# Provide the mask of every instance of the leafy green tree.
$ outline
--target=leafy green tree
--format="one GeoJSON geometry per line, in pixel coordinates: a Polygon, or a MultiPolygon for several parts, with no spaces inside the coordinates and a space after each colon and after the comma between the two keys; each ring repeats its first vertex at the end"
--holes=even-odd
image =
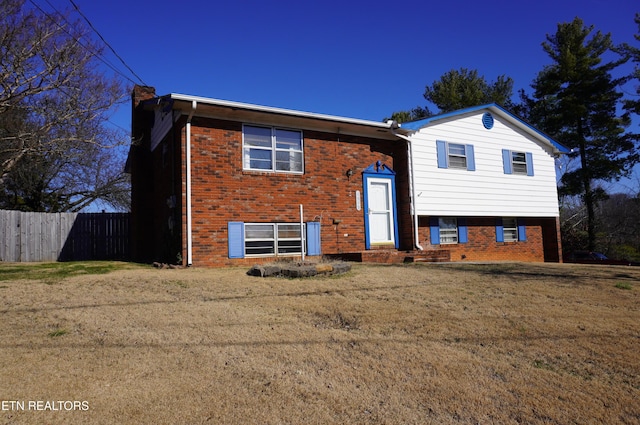
{"type": "Polygon", "coordinates": [[[127,209],[130,190],[127,176],[123,171],[123,161],[116,147],[128,145],[126,133],[118,131],[106,124],[113,106],[126,100],[127,91],[119,80],[105,76],[97,67],[102,48],[91,40],[88,29],[78,22],[70,22],[67,16],[56,13],[45,13],[32,2],[28,6],[24,0],[1,0],[0,5],[0,208],[36,211],[76,211],[93,202],[99,200],[118,209],[127,209]]]}
{"type": "Polygon", "coordinates": [[[585,26],[581,18],[575,18],[572,22],[559,24],[555,34],[547,36],[542,46],[553,62],[539,72],[532,85],[534,90],[533,97],[522,95],[528,118],[532,123],[572,150],[569,156],[579,158],[580,166],[563,174],[560,189],[562,195],[580,195],[586,208],[587,222],[587,249],[594,250],[596,241],[596,206],[599,201],[606,198],[606,193],[598,186],[598,181],[614,181],[628,175],[639,159],[638,148],[632,135],[625,132],[630,123],[629,114],[619,114],[618,109],[623,95],[618,89],[621,81],[613,78],[612,73],[624,60],[605,62],[603,57],[614,49],[610,34],[593,33],[593,26],[585,26]]]}

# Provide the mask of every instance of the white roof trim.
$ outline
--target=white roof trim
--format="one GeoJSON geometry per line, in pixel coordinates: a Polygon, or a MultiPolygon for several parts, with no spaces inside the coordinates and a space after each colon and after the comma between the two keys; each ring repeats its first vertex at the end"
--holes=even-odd
{"type": "Polygon", "coordinates": [[[254,111],[305,118],[327,121],[361,125],[385,129],[392,129],[393,122],[381,122],[322,114],[294,110],[251,104],[224,100],[173,93],[168,96],[173,100],[189,102],[195,101],[199,103],[254,111]]]}

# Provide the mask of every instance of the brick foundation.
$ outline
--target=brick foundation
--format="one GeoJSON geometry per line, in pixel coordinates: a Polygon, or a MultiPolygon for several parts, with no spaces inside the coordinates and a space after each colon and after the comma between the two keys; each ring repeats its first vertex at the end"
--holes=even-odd
{"type": "Polygon", "coordinates": [[[420,217],[419,224],[420,243],[425,250],[445,250],[450,252],[451,261],[520,261],[531,262],[558,261],[559,249],[558,243],[550,240],[549,234],[557,234],[556,228],[557,218],[523,218],[526,224],[526,241],[510,242],[496,242],[496,236],[495,217],[477,217],[467,218],[468,234],[468,243],[431,245],[430,240],[429,217],[420,217]]]}

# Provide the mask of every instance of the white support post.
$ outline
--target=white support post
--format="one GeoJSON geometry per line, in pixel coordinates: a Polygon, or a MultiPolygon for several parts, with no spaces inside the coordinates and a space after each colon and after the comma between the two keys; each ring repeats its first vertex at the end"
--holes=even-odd
{"type": "Polygon", "coordinates": [[[304,205],[300,204],[300,220],[301,242],[301,259],[303,263],[305,260],[305,247],[306,245],[305,240],[304,223],[304,219],[303,206],[304,205]]]}

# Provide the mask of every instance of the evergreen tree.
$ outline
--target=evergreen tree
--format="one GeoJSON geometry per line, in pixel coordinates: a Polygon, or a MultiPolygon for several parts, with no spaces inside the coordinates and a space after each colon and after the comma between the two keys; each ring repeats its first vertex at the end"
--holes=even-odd
{"type": "Polygon", "coordinates": [[[425,88],[424,98],[439,107],[440,113],[448,112],[489,103],[497,103],[510,109],[513,89],[513,80],[509,77],[499,76],[497,81],[488,83],[483,76],[478,75],[478,71],[462,68],[458,70],[451,70],[441,76],[439,81],[434,81],[432,85],[425,88]]]}
{"type": "Polygon", "coordinates": [[[613,78],[611,72],[625,60],[605,62],[603,57],[614,49],[610,34],[603,34],[599,31],[593,34],[593,26],[585,26],[581,18],[575,18],[572,22],[559,24],[555,34],[547,36],[542,46],[553,62],[544,67],[533,82],[533,98],[524,97],[528,118],[536,127],[549,134],[561,143],[573,150],[570,156],[580,158],[580,167],[566,172],[562,177],[560,191],[564,195],[581,195],[587,211],[588,249],[594,250],[596,233],[595,208],[598,201],[606,197],[606,193],[598,185],[597,181],[613,181],[629,174],[638,160],[638,150],[633,138],[624,131],[630,123],[628,114],[619,114],[617,108],[623,96],[617,88],[621,81],[613,78]]]}
{"type": "Polygon", "coordinates": [[[399,111],[392,114],[390,118],[384,118],[383,122],[390,120],[396,121],[400,123],[414,121],[429,117],[433,115],[429,109],[418,106],[410,110],[399,111]]]}
{"type": "MultiPolygon", "coordinates": [[[[496,103],[510,109],[514,107],[511,99],[513,92],[513,80],[509,77],[501,76],[494,82],[487,82],[485,78],[479,75],[477,70],[471,70],[463,68],[459,70],[451,70],[442,75],[439,80],[434,81],[430,86],[425,87],[424,98],[439,109],[438,114],[449,112],[465,108],[491,103],[496,103]]],[[[400,122],[413,121],[435,115],[426,107],[417,106],[413,110],[394,112],[390,118],[400,122]]]]}
{"type": "Polygon", "coordinates": [[[621,48],[621,52],[631,59],[634,64],[634,67],[631,73],[628,77],[628,80],[632,81],[634,85],[634,89],[635,93],[634,98],[625,100],[624,104],[625,110],[640,116],[640,13],[636,13],[634,21],[638,26],[638,33],[634,35],[635,40],[639,43],[639,47],[635,47],[625,43],[621,48]]]}

